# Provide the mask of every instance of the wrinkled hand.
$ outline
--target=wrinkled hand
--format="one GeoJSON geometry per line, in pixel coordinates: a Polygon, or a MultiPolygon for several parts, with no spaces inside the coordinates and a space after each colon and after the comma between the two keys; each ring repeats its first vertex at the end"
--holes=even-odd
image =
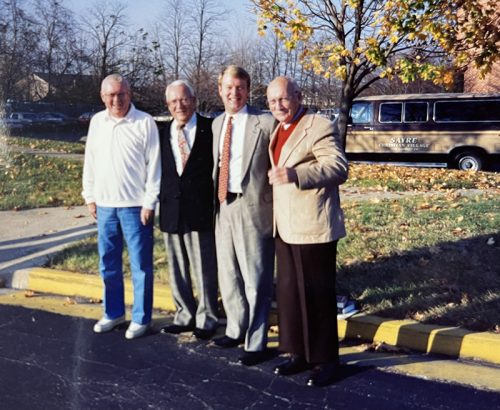
{"type": "Polygon", "coordinates": [[[145,208],[143,208],[142,207],[140,216],[142,225],[146,225],[152,222],[154,218],[154,210],[149,209],[145,208]]]}
{"type": "Polygon", "coordinates": [[[269,183],[272,185],[276,185],[288,183],[296,183],[298,180],[297,174],[294,168],[279,167],[275,167],[268,171],[269,183]]]}
{"type": "Polygon", "coordinates": [[[87,205],[88,211],[93,218],[96,219],[97,219],[97,215],[96,211],[97,211],[96,203],[94,202],[92,203],[88,203],[87,205]]]}

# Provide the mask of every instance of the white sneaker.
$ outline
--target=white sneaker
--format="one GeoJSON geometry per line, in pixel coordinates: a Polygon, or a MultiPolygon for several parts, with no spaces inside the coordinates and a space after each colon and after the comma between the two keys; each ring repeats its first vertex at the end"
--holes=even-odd
{"type": "Polygon", "coordinates": [[[145,324],[139,324],[134,322],[130,322],[130,324],[125,334],[126,339],[132,339],[137,338],[141,336],[146,332],[149,327],[149,323],[145,324]]]}
{"type": "Polygon", "coordinates": [[[101,333],[108,332],[115,328],[117,326],[125,322],[125,316],[121,316],[121,317],[114,319],[109,319],[105,317],[102,318],[94,325],[93,330],[96,333],[101,333]]]}

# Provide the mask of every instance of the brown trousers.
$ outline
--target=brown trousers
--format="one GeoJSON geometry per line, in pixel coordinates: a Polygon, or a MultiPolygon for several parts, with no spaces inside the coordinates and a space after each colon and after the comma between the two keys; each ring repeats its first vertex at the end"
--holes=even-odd
{"type": "Polygon", "coordinates": [[[337,241],[319,244],[302,244],[296,245],[288,244],[276,236],[277,276],[277,292],[279,335],[279,347],[280,351],[302,356],[310,363],[315,364],[330,362],[338,362],[339,358],[338,336],[336,312],[336,295],[335,290],[337,241]]]}

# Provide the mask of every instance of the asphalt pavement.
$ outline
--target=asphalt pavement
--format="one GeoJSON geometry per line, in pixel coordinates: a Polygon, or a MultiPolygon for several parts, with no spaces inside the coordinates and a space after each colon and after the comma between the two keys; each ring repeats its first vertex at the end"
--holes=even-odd
{"type": "MultiPolygon", "coordinates": [[[[305,387],[306,374],[285,377],[274,375],[272,369],[281,360],[278,356],[260,365],[248,368],[235,362],[242,349],[220,349],[186,336],[166,335],[154,332],[144,337],[131,341],[124,338],[125,326],[106,334],[96,334],[91,331],[94,320],[52,313],[42,310],[0,303],[0,407],[7,410],[66,409],[255,409],[432,409],[451,410],[500,408],[500,394],[451,383],[434,381],[389,371],[380,365],[381,355],[356,352],[345,346],[341,349],[343,363],[336,383],[324,388],[305,387]]],[[[426,359],[415,356],[406,360],[420,362],[426,359]]],[[[390,355],[393,362],[398,360],[396,355],[390,355]]]]}

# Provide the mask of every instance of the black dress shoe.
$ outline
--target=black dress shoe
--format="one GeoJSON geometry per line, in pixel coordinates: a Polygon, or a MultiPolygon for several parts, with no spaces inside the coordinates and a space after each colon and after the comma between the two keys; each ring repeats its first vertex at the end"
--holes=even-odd
{"type": "Polygon", "coordinates": [[[310,376],[306,382],[307,386],[311,386],[322,387],[326,386],[334,382],[339,376],[339,364],[336,362],[330,362],[328,363],[322,364],[315,366],[310,376]]]}
{"type": "Polygon", "coordinates": [[[198,339],[205,340],[210,339],[216,332],[216,328],[212,329],[205,329],[195,328],[193,332],[194,336],[198,339]]]}
{"type": "Polygon", "coordinates": [[[234,339],[230,337],[226,336],[221,337],[213,340],[214,345],[221,348],[231,348],[236,347],[245,341],[242,339],[234,339]]]}
{"type": "Polygon", "coordinates": [[[302,372],[311,368],[311,366],[302,356],[292,355],[285,361],[274,368],[274,373],[280,375],[286,376],[296,374],[302,372]]]}
{"type": "Polygon", "coordinates": [[[164,333],[164,334],[168,333],[171,334],[179,334],[185,332],[193,331],[195,326],[191,325],[180,325],[172,324],[174,325],[169,325],[162,328],[161,327],[160,333],[164,333]]]}
{"type": "Polygon", "coordinates": [[[245,352],[242,356],[238,358],[238,362],[246,366],[251,366],[256,365],[265,361],[269,359],[270,357],[270,353],[267,349],[262,351],[245,351],[245,352]]]}

